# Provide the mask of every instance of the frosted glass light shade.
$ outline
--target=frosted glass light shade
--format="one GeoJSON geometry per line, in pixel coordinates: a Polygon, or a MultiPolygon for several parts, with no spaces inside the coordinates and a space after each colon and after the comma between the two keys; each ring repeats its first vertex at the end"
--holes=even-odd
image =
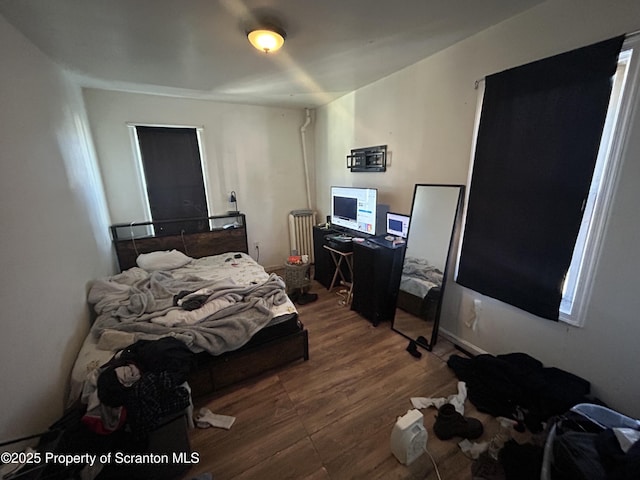
{"type": "Polygon", "coordinates": [[[261,30],[254,30],[248,33],[248,40],[255,48],[266,53],[271,53],[277,51],[283,46],[285,38],[284,34],[273,30],[259,29],[261,30]]]}

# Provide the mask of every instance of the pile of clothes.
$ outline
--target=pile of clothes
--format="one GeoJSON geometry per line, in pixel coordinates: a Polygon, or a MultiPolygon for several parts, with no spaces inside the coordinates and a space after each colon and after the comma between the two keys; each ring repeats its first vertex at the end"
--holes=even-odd
{"type": "Polygon", "coordinates": [[[574,405],[590,401],[590,382],[570,373],[554,367],[546,367],[538,360],[524,353],[511,353],[497,356],[485,354],[470,358],[453,355],[448,359],[448,365],[455,373],[458,379],[466,383],[469,399],[479,411],[491,414],[496,417],[504,417],[516,420],[533,433],[542,431],[543,425],[550,417],[564,413],[574,405]]]}
{"type": "Polygon", "coordinates": [[[108,434],[126,427],[136,436],[142,437],[160,425],[161,421],[169,415],[181,412],[191,405],[190,391],[186,383],[187,377],[193,365],[193,354],[184,343],[172,337],[167,337],[156,340],[140,340],[115,354],[110,361],[93,371],[85,383],[81,401],[88,406],[81,421],[96,433],[108,434]]]}
{"type": "Polygon", "coordinates": [[[544,466],[545,474],[540,478],[554,480],[637,480],[640,467],[640,420],[634,419],[603,406],[591,404],[580,404],[555,420],[548,441],[550,453],[544,466]]]}

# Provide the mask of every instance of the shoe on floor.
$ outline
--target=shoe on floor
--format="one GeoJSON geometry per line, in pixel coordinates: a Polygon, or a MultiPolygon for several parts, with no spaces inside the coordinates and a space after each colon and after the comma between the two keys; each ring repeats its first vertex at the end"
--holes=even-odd
{"type": "Polygon", "coordinates": [[[406,351],[410,353],[413,357],[417,358],[421,358],[422,354],[419,350],[418,350],[416,342],[412,340],[410,340],[409,344],[406,349],[406,351]]]}
{"type": "Polygon", "coordinates": [[[301,292],[300,289],[295,289],[295,290],[287,294],[292,302],[296,302],[300,297],[301,296],[301,292]]]}
{"type": "Polygon", "coordinates": [[[452,404],[448,403],[443,405],[439,408],[433,428],[435,434],[441,440],[447,440],[456,437],[460,437],[468,439],[475,439],[481,436],[483,432],[483,425],[479,420],[469,417],[465,417],[456,411],[452,404]]]}
{"type": "Polygon", "coordinates": [[[318,295],[314,293],[305,293],[301,295],[300,295],[296,302],[300,305],[305,305],[309,303],[311,303],[317,300],[318,299],[318,295]]]}

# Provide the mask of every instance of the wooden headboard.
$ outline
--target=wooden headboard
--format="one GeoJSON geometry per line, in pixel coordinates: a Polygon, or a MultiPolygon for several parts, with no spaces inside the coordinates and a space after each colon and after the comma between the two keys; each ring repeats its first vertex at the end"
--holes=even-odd
{"type": "Polygon", "coordinates": [[[136,265],[137,255],[144,253],[176,249],[191,257],[196,258],[230,252],[241,252],[248,253],[248,245],[245,218],[244,214],[239,214],[216,216],[197,219],[188,219],[189,226],[199,225],[199,231],[186,231],[180,225],[186,225],[187,221],[183,220],[176,221],[172,220],[123,224],[115,224],[110,227],[120,270],[123,271],[136,265]],[[162,232],[154,235],[139,233],[148,231],[162,232]]]}

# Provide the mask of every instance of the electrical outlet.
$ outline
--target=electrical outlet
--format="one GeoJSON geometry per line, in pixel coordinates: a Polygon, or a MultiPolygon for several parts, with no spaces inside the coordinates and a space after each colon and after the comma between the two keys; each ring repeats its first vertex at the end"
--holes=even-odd
{"type": "Polygon", "coordinates": [[[256,241],[253,243],[254,247],[255,250],[259,250],[260,248],[260,243],[257,241],[256,241]]]}

